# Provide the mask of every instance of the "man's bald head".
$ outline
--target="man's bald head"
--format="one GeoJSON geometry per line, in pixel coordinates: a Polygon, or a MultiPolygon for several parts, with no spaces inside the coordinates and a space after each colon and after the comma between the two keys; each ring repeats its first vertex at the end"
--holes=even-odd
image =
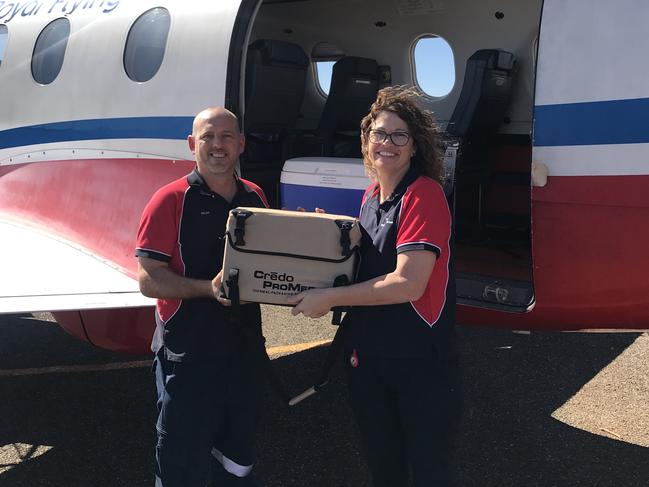
{"type": "Polygon", "coordinates": [[[205,178],[214,191],[218,180],[223,180],[230,184],[237,166],[238,160],[245,147],[245,139],[239,128],[237,117],[230,111],[222,107],[217,106],[204,109],[195,117],[192,129],[192,133],[188,138],[189,148],[194,155],[199,173],[205,178]]]}
{"type": "Polygon", "coordinates": [[[232,122],[231,126],[233,130],[236,130],[237,135],[239,132],[239,125],[237,116],[230,111],[220,106],[214,106],[205,109],[198,113],[194,119],[193,123],[192,132],[194,136],[199,132],[201,127],[207,122],[219,119],[222,120],[229,120],[232,122]]]}

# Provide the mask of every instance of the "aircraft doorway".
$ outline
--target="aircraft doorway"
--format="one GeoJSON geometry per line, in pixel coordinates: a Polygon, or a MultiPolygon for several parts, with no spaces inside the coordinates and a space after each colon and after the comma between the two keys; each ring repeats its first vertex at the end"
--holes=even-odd
{"type": "Polygon", "coordinates": [[[533,301],[533,283],[531,237],[531,200],[530,187],[531,141],[529,136],[517,135],[495,135],[482,150],[483,164],[477,174],[462,167],[462,158],[458,161],[453,202],[454,209],[456,272],[458,303],[498,308],[513,311],[525,311],[533,301]]]}
{"type": "MultiPolygon", "coordinates": [[[[456,232],[455,245],[458,303],[524,313],[534,301],[531,232],[531,165],[536,43],[539,33],[542,0],[529,2],[460,0],[447,5],[409,7],[391,0],[364,1],[320,0],[243,1],[232,46],[241,46],[238,67],[231,57],[228,91],[232,107],[243,115],[248,147],[242,163],[242,175],[260,183],[271,197],[273,206],[279,206],[280,178],[285,160],[298,157],[360,158],[359,135],[345,119],[357,100],[353,80],[362,78],[365,85],[375,84],[375,90],[388,85],[422,85],[422,103],[435,114],[446,140],[458,144],[455,175],[455,190],[451,198],[456,232]],[[421,39],[442,39],[453,52],[449,57],[455,76],[450,88],[427,94],[423,82],[424,57],[415,58],[415,49],[421,39]],[[317,66],[342,61],[349,73],[351,85],[338,79],[325,93],[317,66]],[[476,66],[486,65],[497,78],[505,71],[503,88],[499,79],[492,85],[476,83],[476,66]],[[480,107],[470,106],[476,95],[487,101],[480,107]],[[373,79],[367,70],[378,73],[373,79]]],[[[427,68],[434,73],[436,65],[427,68]]]]}

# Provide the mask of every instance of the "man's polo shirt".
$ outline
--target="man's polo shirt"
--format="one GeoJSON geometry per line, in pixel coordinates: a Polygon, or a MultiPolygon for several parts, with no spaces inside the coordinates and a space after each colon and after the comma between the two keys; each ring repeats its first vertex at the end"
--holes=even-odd
{"type": "Polygon", "coordinates": [[[359,272],[357,282],[365,281],[395,271],[398,253],[417,250],[432,251],[438,256],[424,294],[417,301],[390,305],[354,307],[347,315],[345,325],[349,324],[347,345],[369,355],[392,357],[414,357],[430,355],[432,345],[438,346],[438,353],[443,355],[445,344],[454,321],[455,292],[450,257],[451,217],[442,187],[434,179],[419,175],[415,169],[411,168],[388,199],[380,204],[378,184],[366,189],[361,208],[360,221],[364,231],[359,272]]]}
{"type": "MultiPolygon", "coordinates": [[[[192,173],[161,188],[154,194],[144,210],[137,235],[136,256],[154,259],[168,263],[170,268],[180,275],[190,278],[212,280],[222,268],[224,246],[224,235],[229,211],[237,206],[268,207],[263,191],[254,183],[237,178],[237,192],[231,203],[209,188],[196,168],[192,173]]],[[[190,360],[207,360],[212,357],[227,355],[234,337],[228,324],[230,309],[220,305],[216,299],[206,297],[189,299],[158,299],[156,309],[157,328],[152,343],[152,351],[157,352],[163,345],[168,359],[177,361],[190,360]]],[[[242,319],[260,323],[260,311],[257,305],[242,306],[242,319]]]]}

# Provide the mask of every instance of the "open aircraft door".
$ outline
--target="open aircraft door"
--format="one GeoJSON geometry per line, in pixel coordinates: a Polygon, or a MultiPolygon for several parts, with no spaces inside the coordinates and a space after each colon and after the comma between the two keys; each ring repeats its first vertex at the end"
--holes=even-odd
{"type": "Polygon", "coordinates": [[[649,232],[645,223],[649,217],[649,134],[645,129],[649,105],[648,66],[642,60],[646,55],[646,19],[649,12],[649,4],[641,0],[626,0],[615,2],[584,0],[544,0],[537,54],[532,161],[532,237],[534,278],[537,313],[533,321],[537,327],[550,320],[559,329],[640,328],[649,314],[646,250],[649,246],[649,232]]]}

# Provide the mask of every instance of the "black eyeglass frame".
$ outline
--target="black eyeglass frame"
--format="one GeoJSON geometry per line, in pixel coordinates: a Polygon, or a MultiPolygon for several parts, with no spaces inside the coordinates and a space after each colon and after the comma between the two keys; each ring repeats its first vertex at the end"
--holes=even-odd
{"type": "Polygon", "coordinates": [[[390,133],[388,133],[382,130],[370,130],[368,133],[368,140],[373,143],[380,144],[384,143],[388,137],[392,144],[398,147],[402,147],[408,144],[408,143],[412,137],[410,133],[403,131],[397,131],[390,133]],[[393,137],[395,135],[405,135],[406,139],[404,143],[400,144],[396,143],[393,137]]]}

